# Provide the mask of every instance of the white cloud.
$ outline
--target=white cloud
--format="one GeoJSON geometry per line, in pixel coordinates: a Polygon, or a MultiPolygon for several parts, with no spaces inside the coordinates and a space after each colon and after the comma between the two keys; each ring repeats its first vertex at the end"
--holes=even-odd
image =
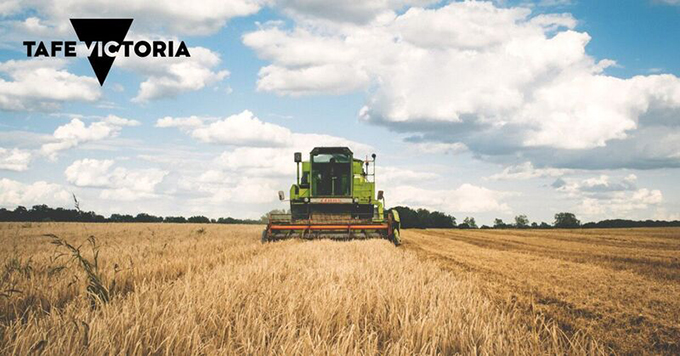
{"type": "Polygon", "coordinates": [[[217,167],[227,171],[236,172],[241,172],[242,175],[255,177],[262,176],[287,176],[293,175],[295,167],[292,159],[293,155],[294,149],[289,149],[258,147],[238,147],[231,151],[224,151],[215,161],[217,167]]]}
{"type": "Polygon", "coordinates": [[[454,215],[461,212],[466,213],[499,212],[505,213],[510,212],[509,206],[501,200],[505,198],[514,195],[515,193],[496,191],[490,189],[469,184],[463,184],[456,189],[443,190],[439,189],[433,189],[431,190],[418,187],[403,185],[390,189],[386,198],[390,200],[390,205],[406,205],[412,207],[421,207],[446,212],[454,215]]]}
{"type": "Polygon", "coordinates": [[[573,170],[547,167],[543,168],[535,168],[531,162],[526,162],[521,164],[507,167],[500,173],[492,175],[487,179],[494,180],[523,180],[535,178],[540,178],[559,177],[573,172],[573,170]]]}
{"type": "Polygon", "coordinates": [[[424,6],[435,3],[437,0],[379,0],[345,1],[305,0],[279,0],[277,4],[281,8],[292,17],[304,19],[311,21],[321,21],[355,23],[367,23],[381,17],[389,17],[394,16],[394,11],[400,10],[410,6],[424,6]]]}
{"type": "Polygon", "coordinates": [[[229,145],[246,146],[256,146],[273,147],[291,145],[292,133],[289,129],[273,124],[262,121],[255,117],[252,112],[246,110],[238,114],[233,115],[221,120],[216,121],[208,125],[194,129],[191,133],[192,137],[203,142],[229,145]]]}
{"type": "Polygon", "coordinates": [[[0,147],[0,169],[6,170],[17,171],[19,172],[27,170],[31,161],[33,157],[30,151],[18,149],[19,148],[8,149],[0,147]]]}
{"type": "Polygon", "coordinates": [[[72,195],[59,185],[40,181],[34,183],[28,184],[4,178],[0,178],[0,206],[12,208],[18,205],[27,206],[42,204],[46,204],[54,206],[62,206],[70,201],[72,195]]]}
{"type": "MultiPolygon", "coordinates": [[[[567,158],[573,152],[585,152],[621,142],[637,142],[643,129],[656,124],[651,116],[672,111],[680,112],[680,79],[673,75],[638,76],[626,79],[605,75],[606,68],[616,64],[611,59],[597,61],[585,51],[591,36],[574,30],[577,22],[570,14],[541,14],[533,16],[527,8],[500,8],[489,2],[451,2],[437,9],[410,8],[405,13],[365,24],[340,26],[315,22],[296,17],[296,27],[287,31],[276,25],[263,27],[244,36],[242,41],[270,64],[261,68],[258,89],[288,95],[323,93],[342,93],[359,89],[368,91],[367,103],[359,112],[361,119],[402,131],[422,134],[420,141],[459,142],[475,153],[486,155],[507,155],[522,151],[535,158],[536,163],[550,164],[546,157],[548,150],[558,150],[557,154],[567,158]]],[[[645,147],[630,143],[621,154],[628,157],[639,156],[645,147]]],[[[680,163],[680,159],[664,156],[655,158],[660,166],[669,161],[680,163]]],[[[604,155],[599,161],[618,160],[617,155],[604,155]]]]}
{"type": "Polygon", "coordinates": [[[468,151],[468,147],[464,144],[459,142],[453,143],[431,142],[420,142],[416,143],[409,143],[413,148],[419,152],[429,154],[456,154],[468,151]]]}
{"type": "Polygon", "coordinates": [[[221,62],[219,54],[203,47],[189,47],[190,57],[148,57],[140,58],[135,56],[118,58],[114,63],[115,66],[133,71],[148,78],[140,84],[137,96],[133,98],[134,102],[146,102],[163,98],[174,97],[185,92],[199,90],[207,86],[212,85],[226,78],[230,73],[226,70],[217,70],[216,68],[221,62]]]}
{"type": "Polygon", "coordinates": [[[633,191],[637,190],[637,175],[631,174],[616,181],[612,181],[611,177],[603,173],[602,175],[581,180],[573,179],[564,179],[560,178],[555,181],[552,186],[559,191],[566,193],[571,196],[578,197],[584,195],[597,195],[607,197],[606,193],[628,191],[633,191]]]}
{"type": "Polygon", "coordinates": [[[41,146],[41,153],[52,159],[56,159],[57,152],[74,147],[82,143],[96,141],[117,136],[124,126],[135,126],[140,125],[139,121],[121,118],[113,115],[110,115],[100,121],[93,122],[88,127],[84,122],[77,118],[72,119],[69,123],[58,127],[55,131],[53,135],[55,142],[46,143],[41,146]]]}
{"type": "Polygon", "coordinates": [[[167,116],[157,120],[155,127],[162,128],[176,127],[181,128],[194,128],[199,127],[203,125],[203,120],[197,116],[193,116],[185,118],[175,118],[167,116]]]}
{"type": "Polygon", "coordinates": [[[134,17],[133,27],[137,30],[153,31],[162,31],[177,34],[205,35],[214,33],[224,26],[228,20],[234,17],[250,15],[257,12],[267,0],[210,0],[204,1],[182,0],[149,1],[123,0],[112,2],[104,0],[41,0],[18,2],[12,0],[8,3],[0,5],[0,14],[8,14],[30,9],[34,10],[45,23],[53,27],[56,32],[64,33],[71,30],[68,18],[105,17],[109,18],[124,17],[134,17]]]}
{"type": "Polygon", "coordinates": [[[169,172],[153,168],[143,169],[127,169],[122,167],[112,168],[116,161],[110,160],[83,159],[75,161],[64,171],[68,182],[80,187],[106,188],[100,193],[100,198],[104,199],[130,201],[146,198],[156,197],[156,187],[162,182],[164,178],[169,172]]]}
{"type": "Polygon", "coordinates": [[[105,187],[110,185],[109,169],[114,164],[114,160],[106,160],[84,159],[73,162],[65,171],[65,174],[68,182],[80,187],[105,187]]]}
{"type": "Polygon", "coordinates": [[[39,18],[35,17],[27,17],[24,21],[16,22],[14,26],[19,32],[39,36],[48,36],[52,35],[52,29],[44,24],[39,18]]]}
{"type": "Polygon", "coordinates": [[[46,110],[55,110],[59,108],[61,103],[69,101],[82,101],[91,102],[97,100],[101,95],[100,87],[96,79],[91,77],[79,76],[70,73],[64,69],[67,63],[64,59],[51,58],[47,59],[33,59],[20,61],[12,60],[0,63],[0,74],[5,74],[11,80],[0,79],[0,110],[21,111],[46,110]]]}
{"type": "Polygon", "coordinates": [[[607,175],[603,175],[579,180],[573,179],[559,179],[552,185],[556,190],[580,202],[576,207],[577,212],[592,218],[630,218],[632,212],[646,209],[663,203],[663,194],[659,189],[637,188],[637,176],[633,174],[629,175],[615,180],[607,175]]]}
{"type": "Polygon", "coordinates": [[[185,189],[190,189],[194,193],[202,193],[203,197],[193,199],[193,203],[201,204],[222,205],[229,202],[234,203],[256,204],[269,203],[278,200],[276,192],[281,188],[276,180],[246,176],[239,177],[231,177],[224,181],[210,183],[190,180],[186,180],[182,183],[185,189]]]}
{"type": "Polygon", "coordinates": [[[658,190],[641,189],[630,194],[626,194],[621,192],[615,194],[607,199],[600,199],[585,197],[577,207],[580,213],[592,217],[621,218],[630,218],[630,213],[636,210],[642,210],[647,209],[651,206],[659,205],[663,200],[662,193],[658,190]]]}
{"type": "MultiPolygon", "coordinates": [[[[379,185],[389,191],[390,187],[394,187],[405,184],[413,183],[425,185],[435,179],[440,178],[438,174],[426,171],[416,171],[401,167],[384,166],[382,167],[376,167],[376,174],[379,185]]],[[[372,164],[369,167],[369,173],[373,173],[372,164]]]]}
{"type": "Polygon", "coordinates": [[[6,0],[1,3],[0,4],[0,15],[4,16],[8,16],[20,11],[21,7],[21,1],[17,0],[6,0]]]}
{"type": "Polygon", "coordinates": [[[195,116],[184,118],[165,117],[157,120],[156,126],[161,128],[176,127],[187,133],[192,137],[202,142],[230,146],[242,146],[236,149],[241,149],[240,153],[253,160],[258,160],[261,156],[269,157],[274,154],[292,153],[296,151],[309,152],[315,146],[347,146],[359,153],[370,151],[370,146],[339,137],[321,134],[295,133],[285,127],[260,120],[249,109],[242,112],[219,120],[210,119],[211,123],[206,123],[207,119],[202,119],[195,116]],[[255,148],[278,148],[283,148],[279,150],[258,150],[255,148]]]}

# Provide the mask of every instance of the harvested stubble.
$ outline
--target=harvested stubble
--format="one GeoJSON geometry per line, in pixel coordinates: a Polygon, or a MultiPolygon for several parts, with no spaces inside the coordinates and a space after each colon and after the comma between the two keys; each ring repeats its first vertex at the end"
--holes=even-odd
{"type": "Polygon", "coordinates": [[[416,252],[421,258],[430,260],[455,273],[470,273],[478,279],[478,288],[497,303],[511,305],[515,310],[522,309],[543,315],[559,324],[561,329],[569,334],[577,330],[587,332],[611,352],[623,355],[655,354],[680,355],[680,242],[680,228],[641,228],[637,229],[548,230],[409,230],[404,233],[405,249],[416,252]]]}
{"type": "Polygon", "coordinates": [[[0,352],[8,354],[127,354],[372,354],[589,354],[602,352],[597,343],[578,333],[566,337],[555,324],[494,302],[478,289],[479,281],[469,274],[455,274],[381,240],[346,242],[318,241],[311,242],[293,241],[261,245],[258,238],[261,226],[213,226],[156,224],[13,224],[0,225],[1,238],[0,253],[5,263],[12,259],[32,265],[28,273],[5,270],[2,285],[17,290],[0,299],[2,338],[0,352]],[[55,268],[61,260],[54,261],[55,249],[41,234],[53,233],[77,245],[93,234],[101,244],[99,261],[102,278],[106,283],[116,280],[110,301],[93,308],[87,297],[83,272],[73,265],[61,271],[55,268]]]}

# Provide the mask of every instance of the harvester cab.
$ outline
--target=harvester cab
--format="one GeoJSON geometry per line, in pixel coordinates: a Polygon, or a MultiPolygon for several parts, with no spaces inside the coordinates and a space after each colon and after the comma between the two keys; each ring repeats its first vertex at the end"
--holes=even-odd
{"type": "MultiPolygon", "coordinates": [[[[379,190],[376,200],[375,187],[375,154],[364,160],[354,158],[352,151],[346,147],[317,147],[312,150],[308,161],[302,161],[302,154],[298,152],[294,154],[294,160],[297,166],[297,182],[291,186],[289,195],[290,207],[290,214],[269,214],[267,227],[262,234],[262,242],[267,242],[296,237],[306,239],[330,238],[343,240],[375,238],[386,238],[396,245],[400,245],[400,223],[397,210],[384,211],[384,194],[379,190]]],[[[284,200],[284,193],[279,191],[279,199],[284,200]]]]}

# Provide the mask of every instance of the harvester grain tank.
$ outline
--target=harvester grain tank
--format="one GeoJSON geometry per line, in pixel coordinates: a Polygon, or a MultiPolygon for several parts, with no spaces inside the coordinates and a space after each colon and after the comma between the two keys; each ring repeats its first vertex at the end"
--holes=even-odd
{"type": "MultiPolygon", "coordinates": [[[[352,151],[346,147],[317,147],[312,150],[308,161],[302,161],[302,153],[296,152],[293,159],[297,165],[297,181],[290,188],[290,214],[269,214],[269,220],[266,228],[262,234],[262,242],[267,242],[296,237],[306,239],[328,238],[346,240],[353,239],[384,238],[390,240],[396,245],[400,245],[400,227],[399,216],[396,210],[384,211],[384,191],[375,192],[375,154],[364,160],[354,158],[352,151]]],[[[285,200],[285,194],[280,190],[278,199],[285,200]]]]}

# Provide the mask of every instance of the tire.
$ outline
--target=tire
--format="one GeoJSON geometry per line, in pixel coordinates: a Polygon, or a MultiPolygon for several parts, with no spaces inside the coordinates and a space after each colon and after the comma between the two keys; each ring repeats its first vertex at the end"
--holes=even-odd
{"type": "Polygon", "coordinates": [[[401,245],[400,233],[399,229],[395,229],[394,231],[393,229],[392,239],[391,239],[395,246],[397,246],[401,245]]]}

